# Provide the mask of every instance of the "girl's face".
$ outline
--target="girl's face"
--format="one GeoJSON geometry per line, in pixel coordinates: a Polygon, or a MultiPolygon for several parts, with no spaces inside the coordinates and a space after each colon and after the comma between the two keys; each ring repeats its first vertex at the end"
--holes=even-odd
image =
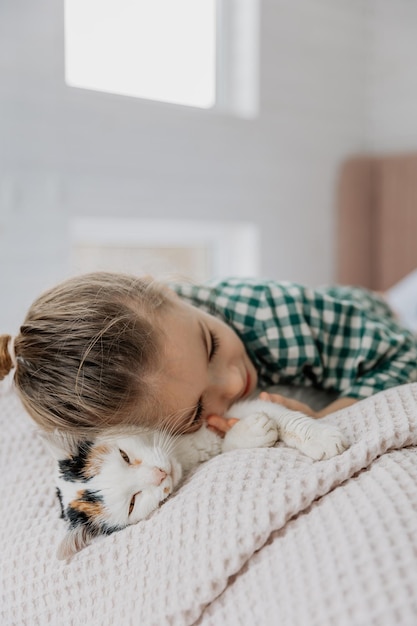
{"type": "Polygon", "coordinates": [[[161,371],[157,376],[161,391],[163,412],[166,417],[158,426],[166,426],[177,432],[193,432],[202,425],[202,420],[213,414],[222,416],[234,402],[247,397],[255,390],[257,383],[257,372],[246,351],[244,345],[234,330],[220,320],[192,306],[176,297],[172,307],[164,313],[161,322],[165,335],[161,371]]]}

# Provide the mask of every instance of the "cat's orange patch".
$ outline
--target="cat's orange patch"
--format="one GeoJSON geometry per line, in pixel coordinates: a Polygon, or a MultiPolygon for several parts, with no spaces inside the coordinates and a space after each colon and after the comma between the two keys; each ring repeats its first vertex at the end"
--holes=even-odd
{"type": "Polygon", "coordinates": [[[103,503],[99,501],[93,501],[83,500],[85,492],[84,490],[77,491],[77,499],[70,502],[70,507],[75,510],[84,513],[90,518],[93,517],[97,517],[103,514],[104,509],[103,507],[103,503]]]}
{"type": "Polygon", "coordinates": [[[142,462],[142,460],[140,459],[134,459],[131,463],[131,465],[140,465],[142,462]]]}
{"type": "Polygon", "coordinates": [[[92,478],[100,472],[105,457],[110,451],[109,447],[103,444],[93,447],[88,456],[86,460],[84,469],[83,473],[86,478],[92,478]]]}

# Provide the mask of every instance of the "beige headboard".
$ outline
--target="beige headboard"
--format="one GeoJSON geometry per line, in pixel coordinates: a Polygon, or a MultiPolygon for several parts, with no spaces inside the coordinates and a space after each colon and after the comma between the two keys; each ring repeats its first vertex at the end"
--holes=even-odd
{"type": "Polygon", "coordinates": [[[345,284],[355,284],[379,290],[388,288],[417,266],[417,154],[382,157],[356,157],[349,160],[342,167],[338,189],[337,282],[345,284]]]}

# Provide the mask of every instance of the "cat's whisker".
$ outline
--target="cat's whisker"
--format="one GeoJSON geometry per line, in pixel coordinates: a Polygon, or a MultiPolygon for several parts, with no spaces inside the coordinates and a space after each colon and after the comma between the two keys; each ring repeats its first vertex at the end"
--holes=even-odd
{"type": "Polygon", "coordinates": [[[169,436],[167,432],[163,431],[155,431],[152,442],[155,454],[159,449],[168,454],[169,452],[169,436]]]}
{"type": "Polygon", "coordinates": [[[169,421],[167,420],[163,425],[157,432],[157,437],[158,438],[154,437],[154,441],[158,440],[158,445],[163,446],[166,452],[171,452],[174,447],[175,442],[182,433],[184,428],[178,429],[178,424],[181,424],[183,416],[183,411],[179,414],[171,416],[169,421]]]}
{"type": "Polygon", "coordinates": [[[191,411],[193,407],[186,407],[186,408],[178,412],[170,417],[170,426],[172,430],[175,430],[175,434],[180,435],[186,433],[190,425],[189,423],[184,423],[184,417],[191,411]]]}
{"type": "Polygon", "coordinates": [[[176,433],[168,432],[164,434],[163,448],[165,452],[168,456],[172,454],[172,452],[176,449],[177,445],[177,443],[181,435],[180,433],[176,433]]]}
{"type": "Polygon", "coordinates": [[[161,430],[155,431],[153,439],[153,446],[155,453],[159,450],[162,450],[168,457],[171,453],[175,446],[175,442],[178,437],[178,435],[171,432],[171,428],[166,424],[161,430]]]}
{"type": "Polygon", "coordinates": [[[175,436],[175,433],[170,423],[164,423],[163,427],[157,431],[158,435],[159,436],[161,441],[169,440],[170,437],[175,436]]]}

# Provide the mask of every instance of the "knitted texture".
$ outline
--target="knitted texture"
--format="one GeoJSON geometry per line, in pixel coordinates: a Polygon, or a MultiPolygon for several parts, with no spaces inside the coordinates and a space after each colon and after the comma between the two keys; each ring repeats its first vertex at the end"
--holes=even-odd
{"type": "Polygon", "coordinates": [[[343,455],[319,463],[281,445],[271,449],[240,450],[221,455],[198,467],[177,492],[147,520],[95,542],[67,564],[57,561],[55,551],[64,531],[52,477],[53,463],[14,394],[3,387],[0,393],[1,461],[1,590],[0,623],[4,626],[64,626],[191,625],[288,625],[411,626],[417,623],[417,451],[417,383],[390,389],[326,418],[340,426],[352,444],[343,455]]]}

